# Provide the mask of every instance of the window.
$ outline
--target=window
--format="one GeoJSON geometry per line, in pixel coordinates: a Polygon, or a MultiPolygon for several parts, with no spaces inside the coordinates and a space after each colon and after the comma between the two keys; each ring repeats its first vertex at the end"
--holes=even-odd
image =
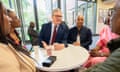
{"type": "Polygon", "coordinates": [[[52,1],[51,3],[52,0],[37,0],[37,7],[38,13],[37,11],[38,15],[39,27],[41,30],[41,25],[49,21],[50,21],[51,17],[52,4],[51,6],[52,1]]]}
{"type": "Polygon", "coordinates": [[[35,22],[34,15],[33,2],[33,0],[22,0],[22,8],[21,6],[22,10],[23,22],[24,20],[23,24],[23,28],[22,29],[24,30],[24,34],[22,33],[25,37],[25,40],[29,40],[29,38],[28,33],[27,33],[30,21],[31,21],[35,22]]]}
{"type": "Polygon", "coordinates": [[[67,23],[70,29],[74,24],[75,18],[75,0],[66,0],[66,11],[67,23]]]}
{"type": "Polygon", "coordinates": [[[1,0],[4,5],[6,8],[10,8],[9,3],[9,1],[7,0],[1,0]]]}

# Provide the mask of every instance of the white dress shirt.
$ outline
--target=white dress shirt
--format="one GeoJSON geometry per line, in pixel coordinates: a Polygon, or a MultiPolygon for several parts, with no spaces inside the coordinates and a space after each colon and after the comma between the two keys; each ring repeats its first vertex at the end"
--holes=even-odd
{"type": "MultiPolygon", "coordinates": [[[[49,44],[51,44],[53,35],[54,29],[55,24],[53,23],[52,22],[51,34],[49,44]]],[[[56,33],[57,31],[59,26],[57,24],[56,33]]]]}

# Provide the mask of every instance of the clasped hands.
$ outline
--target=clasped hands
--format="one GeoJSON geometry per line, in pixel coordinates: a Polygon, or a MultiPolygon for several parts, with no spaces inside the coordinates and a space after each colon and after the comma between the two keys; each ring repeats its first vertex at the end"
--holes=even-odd
{"type": "Polygon", "coordinates": [[[90,55],[94,57],[99,57],[104,56],[104,53],[98,51],[100,50],[96,49],[93,49],[90,51],[90,55]]]}
{"type": "Polygon", "coordinates": [[[56,43],[52,44],[54,45],[46,45],[48,44],[44,41],[42,41],[43,46],[45,49],[49,49],[50,48],[56,50],[61,50],[66,47],[65,46],[64,44],[56,43]]]}
{"type": "Polygon", "coordinates": [[[80,42],[77,41],[72,43],[74,44],[72,45],[76,46],[80,46],[80,42]]]}

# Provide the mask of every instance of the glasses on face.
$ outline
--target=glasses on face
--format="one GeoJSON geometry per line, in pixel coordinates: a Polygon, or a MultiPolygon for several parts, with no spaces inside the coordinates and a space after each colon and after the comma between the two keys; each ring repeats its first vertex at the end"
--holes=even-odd
{"type": "Polygon", "coordinates": [[[59,17],[63,17],[60,15],[54,15],[52,16],[59,17]]]}

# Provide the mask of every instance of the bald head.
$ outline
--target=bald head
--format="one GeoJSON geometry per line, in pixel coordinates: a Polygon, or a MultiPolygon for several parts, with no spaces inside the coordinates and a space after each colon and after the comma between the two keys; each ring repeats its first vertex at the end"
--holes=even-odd
{"type": "Polygon", "coordinates": [[[78,15],[77,18],[81,17],[84,18],[83,15],[78,15]]]}
{"type": "Polygon", "coordinates": [[[76,20],[77,27],[80,28],[83,26],[84,21],[84,17],[82,15],[78,15],[77,19],[76,20]]]}
{"type": "Polygon", "coordinates": [[[115,4],[114,8],[116,9],[120,9],[120,0],[115,0],[115,4]]]}
{"type": "Polygon", "coordinates": [[[120,35],[120,1],[118,0],[114,1],[116,2],[114,8],[114,10],[111,22],[112,24],[112,32],[113,32],[120,35]]]}

